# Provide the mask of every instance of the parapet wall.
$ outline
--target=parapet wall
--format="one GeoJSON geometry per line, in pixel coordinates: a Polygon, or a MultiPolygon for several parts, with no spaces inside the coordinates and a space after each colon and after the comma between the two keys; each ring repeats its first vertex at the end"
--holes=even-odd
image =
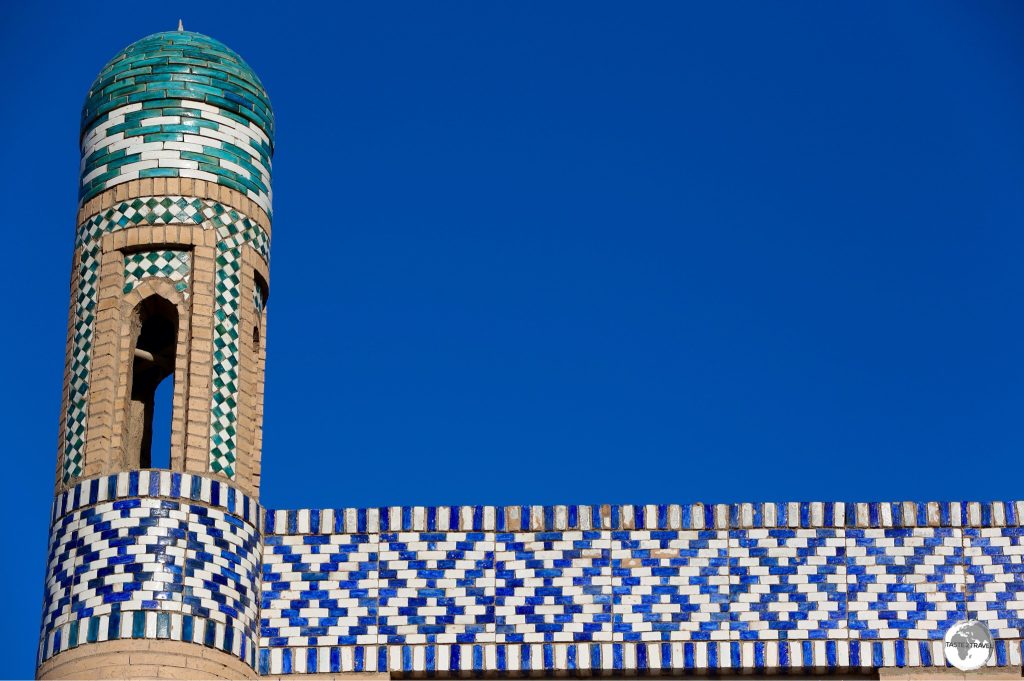
{"type": "Polygon", "coordinates": [[[942,639],[949,626],[964,619],[979,619],[998,641],[990,666],[1019,667],[1024,623],[1024,502],[851,504],[823,503],[645,506],[450,507],[267,511],[229,485],[196,475],[141,471],[87,480],[58,497],[54,508],[40,662],[97,642],[131,639],[179,641],[228,652],[262,675],[384,673],[393,675],[655,673],[862,670],[944,666],[942,639]]]}
{"type": "Polygon", "coordinates": [[[944,666],[942,639],[949,626],[968,617],[983,620],[998,640],[992,665],[1019,666],[1024,603],[1024,544],[1018,518],[1024,517],[1024,503],[895,503],[879,504],[805,503],[719,505],[387,508],[270,512],[265,523],[259,672],[263,674],[366,671],[401,673],[629,672],[836,670],[944,666]]]}

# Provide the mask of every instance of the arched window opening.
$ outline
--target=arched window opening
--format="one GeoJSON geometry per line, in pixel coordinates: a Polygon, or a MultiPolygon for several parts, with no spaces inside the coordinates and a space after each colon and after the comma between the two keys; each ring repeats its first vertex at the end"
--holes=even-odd
{"type": "Polygon", "coordinates": [[[260,350],[260,332],[259,325],[255,325],[253,328],[252,339],[252,343],[253,351],[258,354],[260,350]]]}
{"type": "Polygon", "coordinates": [[[133,351],[129,411],[126,421],[126,449],[129,463],[142,468],[170,468],[170,426],[173,406],[172,401],[178,325],[178,314],[175,306],[161,297],[151,295],[137,307],[133,327],[137,332],[133,351]],[[159,445],[154,447],[154,434],[159,435],[159,445]]]}

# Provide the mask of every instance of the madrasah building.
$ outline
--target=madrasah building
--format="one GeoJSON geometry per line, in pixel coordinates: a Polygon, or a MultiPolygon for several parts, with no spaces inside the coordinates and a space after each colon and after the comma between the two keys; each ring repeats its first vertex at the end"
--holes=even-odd
{"type": "Polygon", "coordinates": [[[786,674],[792,677],[959,678],[943,639],[959,622],[979,620],[993,640],[972,676],[1020,679],[1024,596],[1024,502],[765,503],[566,506],[450,506],[278,510],[260,505],[265,336],[271,279],[273,111],[260,79],[234,51],[208,36],[180,30],[149,35],[123,49],[101,71],[89,90],[81,116],[81,172],[71,280],[66,362],[37,671],[39,678],[308,678],[638,676],[740,676],[786,674]],[[154,394],[163,380],[174,380],[168,463],[161,469],[152,461],[154,394]]]}

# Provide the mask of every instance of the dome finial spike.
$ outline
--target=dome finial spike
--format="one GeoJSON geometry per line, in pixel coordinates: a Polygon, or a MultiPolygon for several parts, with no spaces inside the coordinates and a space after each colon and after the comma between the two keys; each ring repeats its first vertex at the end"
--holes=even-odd
{"type": "Polygon", "coordinates": [[[177,30],[177,31],[182,32],[184,31],[183,23],[182,19],[179,19],[177,30]]]}

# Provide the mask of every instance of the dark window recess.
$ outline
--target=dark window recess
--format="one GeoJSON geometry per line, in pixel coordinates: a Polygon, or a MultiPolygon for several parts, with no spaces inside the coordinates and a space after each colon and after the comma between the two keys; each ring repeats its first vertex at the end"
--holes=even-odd
{"type": "Polygon", "coordinates": [[[133,327],[137,332],[132,365],[130,402],[126,422],[126,452],[130,463],[142,468],[170,468],[170,426],[173,407],[172,403],[178,324],[177,307],[160,297],[152,295],[137,306],[133,327]],[[159,446],[153,447],[155,433],[159,436],[159,446]]]}

